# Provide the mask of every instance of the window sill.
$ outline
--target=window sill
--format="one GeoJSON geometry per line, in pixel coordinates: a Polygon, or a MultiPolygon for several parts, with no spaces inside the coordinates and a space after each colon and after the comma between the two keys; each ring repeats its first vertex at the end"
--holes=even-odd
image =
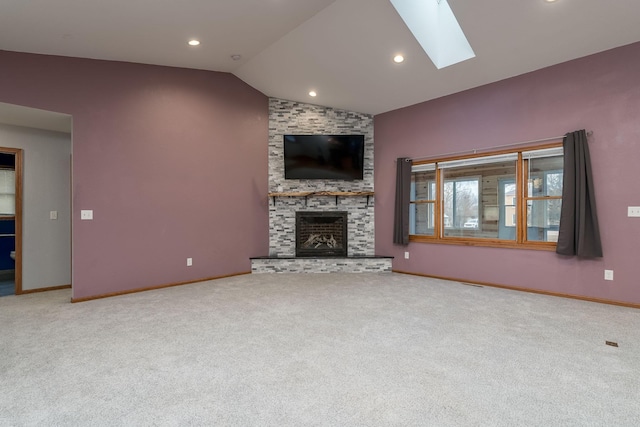
{"type": "Polygon", "coordinates": [[[412,235],[408,238],[410,242],[419,243],[442,244],[464,246],[491,247],[499,248],[520,249],[531,250],[552,251],[556,251],[556,242],[536,242],[518,243],[514,241],[507,241],[495,239],[478,239],[450,238],[443,238],[439,239],[434,237],[426,236],[412,235]]]}

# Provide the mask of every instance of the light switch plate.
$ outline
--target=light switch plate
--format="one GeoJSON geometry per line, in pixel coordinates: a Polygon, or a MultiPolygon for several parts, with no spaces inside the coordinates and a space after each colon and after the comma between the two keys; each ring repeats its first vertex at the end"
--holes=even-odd
{"type": "Polygon", "coordinates": [[[628,217],[640,217],[640,206],[629,206],[628,209],[628,217]]]}
{"type": "Polygon", "coordinates": [[[58,218],[58,212],[54,210],[53,210],[51,211],[50,212],[50,220],[57,220],[58,218]]]}
{"type": "Polygon", "coordinates": [[[93,211],[91,210],[81,210],[81,220],[92,220],[93,218],[93,211]]]}
{"type": "Polygon", "coordinates": [[[614,271],[612,270],[604,270],[604,279],[609,281],[613,281],[614,279],[614,271]]]}

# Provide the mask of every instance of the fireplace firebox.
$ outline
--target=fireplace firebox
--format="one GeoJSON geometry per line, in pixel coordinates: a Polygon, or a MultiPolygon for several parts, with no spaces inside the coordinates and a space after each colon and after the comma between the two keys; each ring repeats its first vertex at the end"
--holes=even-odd
{"type": "Polygon", "coordinates": [[[347,257],[347,212],[334,212],[326,211],[318,212],[300,211],[296,213],[296,257],[347,257]]]}

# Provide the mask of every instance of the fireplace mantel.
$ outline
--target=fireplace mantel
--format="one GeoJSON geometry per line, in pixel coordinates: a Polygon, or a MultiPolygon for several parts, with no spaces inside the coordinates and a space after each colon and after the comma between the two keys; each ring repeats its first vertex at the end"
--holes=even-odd
{"type": "Polygon", "coordinates": [[[274,206],[276,202],[276,198],[281,197],[304,197],[306,201],[307,197],[326,196],[336,196],[336,205],[339,197],[359,197],[367,196],[367,205],[370,197],[374,195],[374,191],[307,191],[303,192],[272,192],[267,195],[273,199],[274,206]]]}

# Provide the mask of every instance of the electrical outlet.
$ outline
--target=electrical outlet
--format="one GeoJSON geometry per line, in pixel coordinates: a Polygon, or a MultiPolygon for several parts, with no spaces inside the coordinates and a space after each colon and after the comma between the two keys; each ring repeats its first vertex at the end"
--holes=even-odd
{"type": "Polygon", "coordinates": [[[93,210],[81,210],[81,220],[92,220],[93,218],[93,210]]]}
{"type": "Polygon", "coordinates": [[[404,257],[405,259],[409,259],[410,258],[409,253],[410,252],[406,251],[404,253],[404,257]]]}
{"type": "Polygon", "coordinates": [[[614,279],[614,271],[612,270],[604,270],[604,279],[609,281],[613,281],[614,279]]]}
{"type": "Polygon", "coordinates": [[[187,266],[192,266],[193,264],[193,259],[191,258],[187,258],[187,266]]]}
{"type": "Polygon", "coordinates": [[[640,217],[640,206],[629,206],[628,209],[628,217],[640,217]]]}

